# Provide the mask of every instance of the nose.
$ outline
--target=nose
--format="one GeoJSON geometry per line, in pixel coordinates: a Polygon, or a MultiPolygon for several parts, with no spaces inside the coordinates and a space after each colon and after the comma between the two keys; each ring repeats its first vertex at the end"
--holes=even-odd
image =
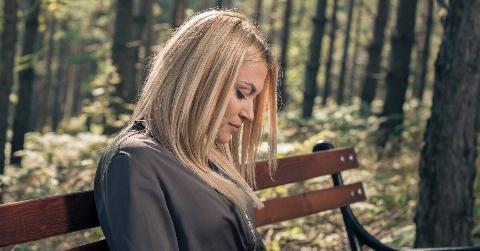
{"type": "Polygon", "coordinates": [[[254,109],[253,100],[249,101],[251,102],[246,102],[246,103],[242,108],[240,111],[239,115],[243,122],[245,120],[252,121],[253,121],[254,115],[254,109]]]}

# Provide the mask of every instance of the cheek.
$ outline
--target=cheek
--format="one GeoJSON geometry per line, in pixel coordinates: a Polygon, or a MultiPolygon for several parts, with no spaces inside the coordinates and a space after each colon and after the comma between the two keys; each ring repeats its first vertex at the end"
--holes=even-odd
{"type": "Polygon", "coordinates": [[[231,135],[232,137],[228,123],[235,118],[235,116],[239,113],[237,112],[238,108],[238,104],[235,102],[234,97],[230,96],[229,101],[226,108],[225,113],[220,126],[217,133],[217,138],[216,140],[220,143],[226,143],[231,140],[231,135]]]}
{"type": "Polygon", "coordinates": [[[234,99],[235,98],[230,98],[230,99],[227,106],[225,111],[224,120],[225,122],[225,119],[229,119],[235,117],[238,113],[239,108],[238,110],[239,105],[237,103],[234,99]]]}
{"type": "Polygon", "coordinates": [[[223,122],[219,129],[217,134],[216,141],[219,143],[226,143],[230,141],[232,136],[230,132],[229,131],[228,125],[224,123],[223,122]]]}

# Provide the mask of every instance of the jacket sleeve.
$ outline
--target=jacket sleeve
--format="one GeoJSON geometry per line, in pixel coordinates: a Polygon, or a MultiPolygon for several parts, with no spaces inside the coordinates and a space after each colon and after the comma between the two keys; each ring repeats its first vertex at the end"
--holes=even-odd
{"type": "Polygon", "coordinates": [[[119,152],[111,160],[107,168],[107,171],[102,181],[103,207],[103,213],[99,214],[100,222],[109,226],[102,226],[109,246],[111,250],[178,250],[178,245],[173,222],[165,199],[165,195],[159,180],[156,176],[152,166],[146,165],[142,158],[137,158],[126,152],[119,152]]]}

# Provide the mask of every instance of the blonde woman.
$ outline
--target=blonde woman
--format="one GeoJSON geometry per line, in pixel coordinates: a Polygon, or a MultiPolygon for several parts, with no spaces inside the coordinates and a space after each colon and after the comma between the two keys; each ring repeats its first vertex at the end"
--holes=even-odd
{"type": "Polygon", "coordinates": [[[178,29],[166,43],[152,63],[149,74],[132,117],[131,123],[123,129],[104,153],[97,169],[94,191],[99,220],[109,246],[113,250],[263,250],[264,246],[254,227],[252,217],[253,207],[261,207],[262,203],[251,189],[255,186],[255,155],[259,148],[264,122],[268,122],[270,168],[274,169],[276,149],[276,100],[277,66],[265,41],[256,27],[242,15],[229,11],[211,10],[194,16],[178,29]]]}

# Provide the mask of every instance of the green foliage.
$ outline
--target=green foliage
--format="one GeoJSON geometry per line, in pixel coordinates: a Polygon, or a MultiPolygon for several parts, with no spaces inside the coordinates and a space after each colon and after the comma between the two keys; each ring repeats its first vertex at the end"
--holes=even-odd
{"type": "Polygon", "coordinates": [[[115,95],[115,89],[119,81],[119,77],[114,66],[112,65],[111,60],[107,60],[99,64],[99,70],[92,80],[89,84],[89,88],[91,90],[91,98],[83,108],[83,111],[80,116],[84,119],[86,130],[96,133],[101,133],[110,135],[120,130],[121,127],[128,121],[129,117],[133,110],[133,105],[126,103],[119,97],[115,95]]]}
{"type": "Polygon", "coordinates": [[[25,149],[17,154],[23,156],[21,167],[7,166],[5,175],[1,176],[1,183],[6,186],[5,197],[5,201],[15,201],[49,196],[59,194],[89,190],[93,188],[93,178],[101,151],[104,149],[109,140],[106,136],[86,132],[75,135],[48,133],[43,135],[38,133],[28,133],[26,139],[25,149]]]}

